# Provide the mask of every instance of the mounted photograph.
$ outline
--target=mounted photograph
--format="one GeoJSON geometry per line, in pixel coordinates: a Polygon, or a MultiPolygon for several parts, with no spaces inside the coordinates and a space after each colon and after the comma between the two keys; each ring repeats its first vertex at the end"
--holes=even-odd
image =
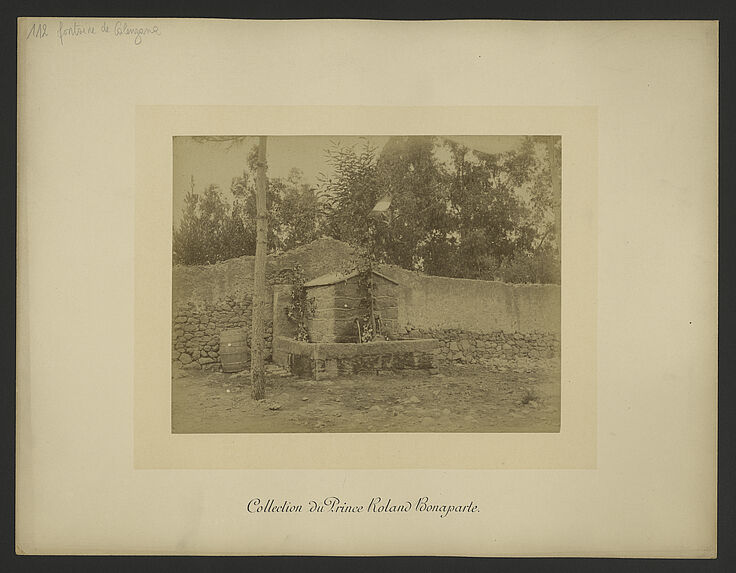
{"type": "Polygon", "coordinates": [[[173,434],[249,433],[555,433],[561,430],[561,136],[552,135],[448,135],[324,136],[204,135],[173,137],[173,193],[171,355],[171,430],[173,434]]]}

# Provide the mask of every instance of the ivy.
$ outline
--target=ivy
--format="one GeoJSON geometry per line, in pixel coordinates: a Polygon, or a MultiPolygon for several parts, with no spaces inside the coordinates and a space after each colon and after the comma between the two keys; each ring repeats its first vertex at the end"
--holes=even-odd
{"type": "Polygon", "coordinates": [[[376,295],[376,289],[374,280],[373,261],[371,256],[367,253],[361,253],[356,263],[356,269],[358,272],[357,281],[362,297],[360,303],[360,307],[363,311],[363,317],[360,326],[359,337],[359,341],[363,343],[372,341],[379,335],[375,317],[376,295]]]}
{"type": "Polygon", "coordinates": [[[300,341],[309,342],[310,338],[308,328],[308,319],[315,315],[315,306],[314,299],[307,296],[307,290],[305,287],[305,277],[303,271],[299,265],[295,264],[293,268],[289,270],[292,285],[291,296],[288,306],[286,308],[286,314],[289,320],[296,325],[297,330],[296,339],[300,341]]]}

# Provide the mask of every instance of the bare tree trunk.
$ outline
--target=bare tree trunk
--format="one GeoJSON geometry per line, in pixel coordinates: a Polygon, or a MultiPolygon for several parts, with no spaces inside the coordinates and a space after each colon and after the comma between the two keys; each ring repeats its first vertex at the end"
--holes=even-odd
{"type": "Polygon", "coordinates": [[[257,223],[257,234],[254,271],[254,290],[252,310],[251,365],[251,395],[254,400],[261,400],[265,397],[264,355],[265,345],[266,276],[266,261],[268,226],[266,200],[266,136],[259,137],[256,195],[257,223]]]}

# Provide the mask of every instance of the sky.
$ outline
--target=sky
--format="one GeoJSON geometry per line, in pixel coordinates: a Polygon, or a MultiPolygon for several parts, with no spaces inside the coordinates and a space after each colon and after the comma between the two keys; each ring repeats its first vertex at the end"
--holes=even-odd
{"type": "MultiPolygon", "coordinates": [[[[184,204],[184,197],[191,188],[190,180],[193,176],[196,191],[201,194],[208,185],[215,184],[219,186],[224,196],[228,197],[232,179],[240,175],[247,164],[248,152],[259,142],[257,137],[249,137],[239,146],[221,142],[199,142],[188,136],[173,137],[173,193],[174,223],[178,223],[184,204]]],[[[380,151],[391,136],[269,136],[267,142],[268,177],[285,178],[293,167],[301,169],[305,183],[317,186],[319,173],[331,176],[331,170],[326,161],[324,151],[334,141],[347,146],[364,144],[366,140],[380,151]]],[[[474,149],[488,153],[497,153],[511,150],[522,143],[523,136],[503,136],[444,136],[474,149]]]]}

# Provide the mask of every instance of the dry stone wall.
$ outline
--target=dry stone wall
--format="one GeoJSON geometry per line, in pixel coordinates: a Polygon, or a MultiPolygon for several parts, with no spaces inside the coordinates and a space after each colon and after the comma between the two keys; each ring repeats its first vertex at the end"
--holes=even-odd
{"type": "MultiPolygon", "coordinates": [[[[178,306],[175,312],[172,335],[172,360],[176,366],[190,368],[220,369],[219,341],[221,333],[226,330],[237,328],[243,329],[250,346],[252,296],[246,295],[242,297],[227,297],[214,303],[195,304],[191,302],[184,303],[178,306]]],[[[266,328],[266,356],[271,356],[272,324],[268,322],[266,328]]]]}
{"type": "Polygon", "coordinates": [[[546,332],[512,333],[500,331],[489,333],[483,333],[454,329],[433,329],[427,330],[409,329],[406,335],[412,338],[430,338],[440,341],[440,348],[434,352],[437,364],[481,364],[498,370],[515,369],[530,367],[538,368],[540,363],[548,363],[552,368],[560,357],[560,340],[558,334],[546,332]]]}

